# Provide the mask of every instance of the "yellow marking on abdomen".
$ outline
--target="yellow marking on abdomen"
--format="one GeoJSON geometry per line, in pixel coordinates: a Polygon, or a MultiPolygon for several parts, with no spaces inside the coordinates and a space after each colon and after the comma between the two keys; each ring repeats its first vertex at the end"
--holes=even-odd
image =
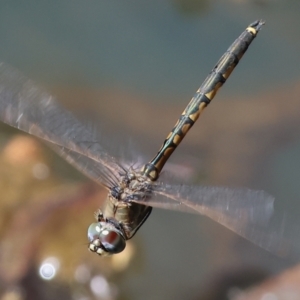
{"type": "Polygon", "coordinates": [[[176,134],[173,139],[173,143],[177,145],[181,142],[182,138],[180,135],[176,134]]]}
{"type": "Polygon", "coordinates": [[[256,35],[257,32],[254,28],[250,27],[249,27],[245,29],[248,30],[246,31],[253,33],[251,34],[256,35]]]}
{"type": "Polygon", "coordinates": [[[197,112],[189,115],[189,118],[193,121],[195,122],[199,117],[200,114],[199,109],[197,112]]]}

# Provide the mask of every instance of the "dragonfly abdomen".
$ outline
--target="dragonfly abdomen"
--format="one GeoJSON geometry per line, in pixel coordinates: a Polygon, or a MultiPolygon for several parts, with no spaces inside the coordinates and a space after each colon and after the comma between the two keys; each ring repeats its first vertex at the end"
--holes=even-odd
{"type": "Polygon", "coordinates": [[[142,173],[149,178],[154,181],[157,179],[164,165],[174,151],[205,108],[212,100],[220,87],[224,84],[244,54],[264,23],[261,19],[252,23],[246,29],[233,43],[224,54],[202,84],[193,97],[183,112],[172,130],[169,134],[155,157],[142,168],[142,173]]]}

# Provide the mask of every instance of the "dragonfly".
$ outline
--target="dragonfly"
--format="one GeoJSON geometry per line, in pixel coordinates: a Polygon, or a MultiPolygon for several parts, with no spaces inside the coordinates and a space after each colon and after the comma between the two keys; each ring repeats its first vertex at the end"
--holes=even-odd
{"type": "Polygon", "coordinates": [[[250,24],[225,52],[186,107],[156,155],[151,161],[145,164],[128,164],[112,154],[103,146],[104,142],[87,126],[82,123],[70,112],[66,110],[49,94],[17,70],[4,63],[0,63],[0,120],[5,123],[37,137],[43,140],[69,162],[87,176],[107,189],[108,193],[104,206],[95,213],[96,221],[89,226],[88,230],[89,250],[101,256],[106,256],[119,253],[125,249],[127,240],[131,239],[149,216],[153,207],[194,213],[207,216],[249,240],[267,249],[269,245],[255,228],[257,224],[263,223],[270,218],[273,212],[273,197],[263,191],[256,191],[243,188],[234,188],[201,186],[172,183],[172,179],[165,182],[159,178],[164,165],[204,110],[212,100],[220,87],[224,84],[264,24],[261,19],[250,24]]]}

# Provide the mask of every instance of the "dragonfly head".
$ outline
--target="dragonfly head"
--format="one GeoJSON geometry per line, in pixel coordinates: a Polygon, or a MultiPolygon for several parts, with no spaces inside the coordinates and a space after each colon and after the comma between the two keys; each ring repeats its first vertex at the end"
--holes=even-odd
{"type": "Polygon", "coordinates": [[[126,242],[124,237],[120,230],[119,230],[112,224],[105,222],[96,222],[98,223],[93,223],[89,226],[88,231],[89,246],[89,250],[96,253],[101,256],[105,256],[122,252],[126,246],[126,242]]]}

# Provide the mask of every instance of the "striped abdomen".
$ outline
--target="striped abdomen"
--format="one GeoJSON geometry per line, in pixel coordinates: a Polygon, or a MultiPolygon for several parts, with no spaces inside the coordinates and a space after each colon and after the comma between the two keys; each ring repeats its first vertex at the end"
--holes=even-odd
{"type": "Polygon", "coordinates": [[[264,23],[261,19],[249,25],[246,29],[234,42],[227,50],[202,84],[183,112],[172,130],[167,137],[156,156],[142,168],[142,172],[153,181],[157,179],[164,165],[173,152],[180,143],[186,134],[196,121],[206,106],[211,102],[218,90],[225,82],[244,54],[264,23]]]}

